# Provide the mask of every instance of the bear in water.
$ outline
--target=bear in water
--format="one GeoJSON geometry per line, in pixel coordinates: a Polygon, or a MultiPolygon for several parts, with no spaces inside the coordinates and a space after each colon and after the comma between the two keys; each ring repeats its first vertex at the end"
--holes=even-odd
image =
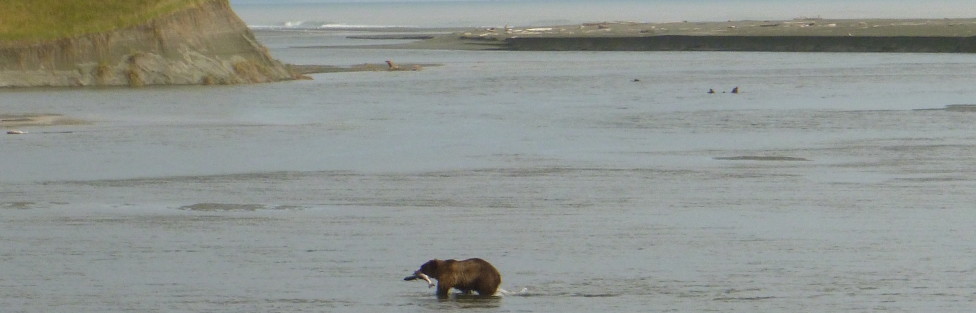
{"type": "Polygon", "coordinates": [[[437,296],[443,298],[448,297],[451,288],[455,288],[466,294],[476,291],[481,296],[494,296],[501,282],[501,275],[491,264],[484,260],[477,258],[473,258],[459,261],[454,259],[446,260],[431,260],[422,265],[412,276],[407,276],[404,280],[424,279],[432,287],[431,279],[437,279],[437,296]]]}

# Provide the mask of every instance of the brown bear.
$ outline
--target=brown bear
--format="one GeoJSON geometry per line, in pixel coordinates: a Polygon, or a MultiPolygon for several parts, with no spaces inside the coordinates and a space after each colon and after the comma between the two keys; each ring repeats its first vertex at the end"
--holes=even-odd
{"type": "Polygon", "coordinates": [[[501,274],[487,261],[477,258],[458,261],[453,259],[447,260],[431,260],[422,265],[413,275],[405,278],[405,280],[424,279],[432,286],[431,278],[437,279],[437,297],[448,297],[451,288],[457,289],[465,294],[469,294],[473,291],[478,292],[479,296],[493,296],[501,283],[501,274]]]}

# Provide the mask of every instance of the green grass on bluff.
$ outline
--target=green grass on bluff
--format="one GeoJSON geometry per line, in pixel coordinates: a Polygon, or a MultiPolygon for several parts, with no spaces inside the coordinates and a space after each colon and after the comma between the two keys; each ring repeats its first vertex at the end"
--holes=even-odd
{"type": "Polygon", "coordinates": [[[86,34],[102,32],[134,26],[205,0],[0,0],[0,41],[39,41],[73,37],[86,34]]]}

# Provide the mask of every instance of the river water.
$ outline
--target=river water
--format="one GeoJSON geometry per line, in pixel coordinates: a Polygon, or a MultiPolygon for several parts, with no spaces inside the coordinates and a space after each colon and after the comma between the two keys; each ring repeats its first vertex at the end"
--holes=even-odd
{"type": "Polygon", "coordinates": [[[2,113],[55,113],[83,120],[88,124],[24,128],[29,134],[0,136],[0,304],[6,312],[397,312],[437,311],[508,312],[732,312],[967,312],[976,298],[975,266],[976,130],[974,119],[976,61],[968,54],[903,54],[664,52],[557,52],[445,51],[352,48],[295,48],[349,42],[331,32],[263,32],[260,37],[282,61],[299,64],[439,63],[418,72],[317,73],[312,80],[242,86],[0,90],[2,113]],[[440,302],[424,284],[401,280],[428,259],[483,257],[503,272],[503,288],[515,294],[488,299],[456,297],[440,302]]]}

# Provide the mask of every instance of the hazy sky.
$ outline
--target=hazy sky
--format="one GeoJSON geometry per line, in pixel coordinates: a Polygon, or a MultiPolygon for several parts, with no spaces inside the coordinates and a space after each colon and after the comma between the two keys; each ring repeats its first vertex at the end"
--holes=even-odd
{"type": "MultiPolygon", "coordinates": [[[[275,0],[229,0],[233,4],[264,4],[287,3],[357,3],[387,3],[420,2],[473,2],[496,1],[514,1],[512,0],[283,0],[279,1],[275,0]]],[[[561,1],[559,0],[550,0],[553,1],[561,1]]],[[[569,0],[572,1],[580,1],[578,0],[569,0]]]]}
{"type": "Polygon", "coordinates": [[[952,17],[976,17],[976,0],[806,0],[802,1],[796,0],[229,0],[233,4],[279,4],[354,3],[400,3],[447,2],[480,2],[484,3],[499,2],[511,3],[526,2],[546,2],[556,4],[572,3],[577,5],[582,4],[592,4],[597,7],[604,3],[611,2],[628,2],[645,6],[661,4],[679,4],[685,6],[699,6],[704,10],[714,7],[719,8],[739,6],[744,6],[760,12],[774,7],[781,8],[798,7],[798,8],[819,6],[839,10],[849,7],[859,8],[866,7],[875,7],[881,12],[902,12],[906,15],[929,16],[937,16],[952,15],[952,17]]]}
{"type": "Polygon", "coordinates": [[[976,0],[759,0],[230,0],[239,15],[252,25],[279,25],[284,22],[301,21],[317,21],[342,24],[418,26],[457,26],[546,25],[599,21],[628,21],[661,22],[686,20],[697,21],[784,19],[803,17],[846,18],[976,18],[976,0]],[[324,7],[312,7],[294,4],[331,4],[335,3],[371,4],[367,6],[344,5],[324,7]]]}

